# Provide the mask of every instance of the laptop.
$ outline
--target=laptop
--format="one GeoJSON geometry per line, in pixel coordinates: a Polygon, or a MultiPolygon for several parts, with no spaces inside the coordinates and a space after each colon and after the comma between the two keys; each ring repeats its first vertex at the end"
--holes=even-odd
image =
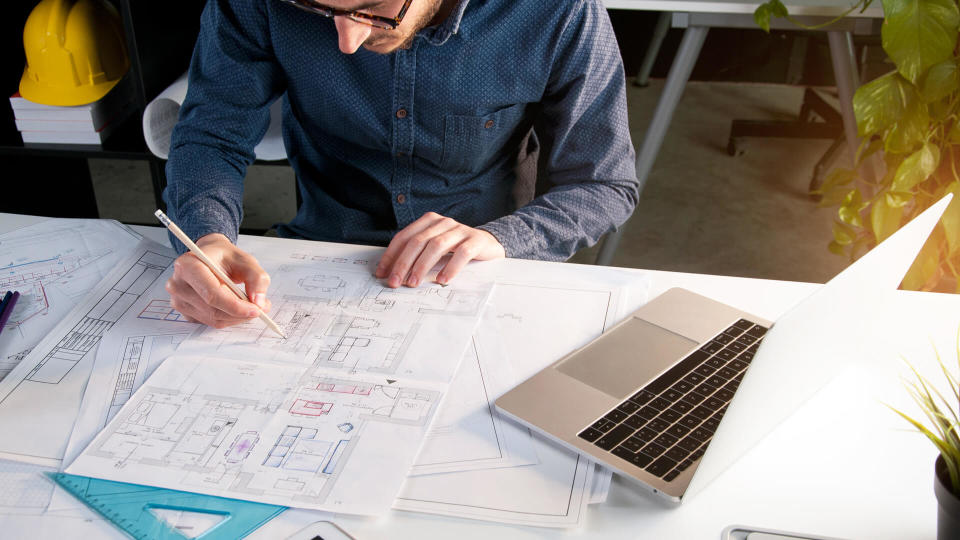
{"type": "Polygon", "coordinates": [[[778,319],[775,323],[679,287],[671,289],[652,300],[599,337],[547,367],[496,400],[496,407],[504,414],[634,481],[676,504],[698,492],[798,408],[840,370],[858,362],[858,352],[872,314],[880,313],[885,292],[895,290],[949,203],[949,194],[778,319]]]}

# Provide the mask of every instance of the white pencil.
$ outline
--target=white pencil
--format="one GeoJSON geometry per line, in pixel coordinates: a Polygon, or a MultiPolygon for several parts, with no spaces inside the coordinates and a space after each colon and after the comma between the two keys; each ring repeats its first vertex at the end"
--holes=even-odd
{"type": "MultiPolygon", "coordinates": [[[[212,272],[224,283],[242,300],[250,301],[244,293],[227,275],[224,271],[201,250],[182,230],[165,215],[162,211],[158,209],[155,214],[162,224],[168,228],[177,238],[187,246],[190,251],[209,267],[212,272]]],[[[283,338],[287,338],[279,326],[258,306],[254,304],[259,312],[259,318],[270,328],[283,338]]]]}

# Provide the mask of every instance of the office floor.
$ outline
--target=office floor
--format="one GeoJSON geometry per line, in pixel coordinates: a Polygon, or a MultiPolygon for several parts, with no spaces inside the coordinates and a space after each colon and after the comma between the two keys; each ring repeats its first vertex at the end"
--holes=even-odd
{"type": "MultiPolygon", "coordinates": [[[[834,210],[820,208],[805,195],[813,167],[829,144],[828,140],[748,139],[741,143],[742,155],[730,156],[725,152],[731,119],[788,119],[799,110],[803,88],[785,85],[718,82],[691,82],[682,100],[633,218],[629,221],[613,264],[618,266],[824,283],[847,264],[847,260],[827,252],[834,210]]],[[[123,221],[149,223],[154,209],[148,171],[145,162],[91,159],[90,166],[101,215],[123,221]]],[[[250,171],[245,201],[245,227],[264,228],[293,216],[295,205],[292,171],[285,166],[254,166],[250,171]]],[[[627,84],[631,130],[635,147],[641,142],[663,83],[655,78],[646,89],[627,84]]],[[[572,262],[592,263],[597,247],[582,250],[573,257],[572,262]]]]}

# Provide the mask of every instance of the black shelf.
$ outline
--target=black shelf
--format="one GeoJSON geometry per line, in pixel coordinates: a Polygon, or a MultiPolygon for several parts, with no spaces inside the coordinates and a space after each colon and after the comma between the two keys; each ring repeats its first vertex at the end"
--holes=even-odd
{"type": "MultiPolygon", "coordinates": [[[[143,160],[149,163],[155,201],[158,207],[163,207],[161,193],[166,184],[165,161],[150,153],[143,138],[141,121],[144,107],[187,69],[199,29],[199,18],[205,2],[198,0],[171,0],[164,2],[136,2],[132,0],[109,0],[119,11],[126,36],[131,65],[128,75],[133,83],[136,111],[100,146],[51,144],[23,144],[15,125],[12,110],[7,99],[0,108],[0,166],[6,171],[3,177],[17,184],[15,197],[5,197],[0,204],[0,211],[44,215],[55,217],[98,217],[87,159],[110,159],[143,160]],[[40,206],[29,201],[43,201],[40,206]]],[[[8,97],[17,91],[24,64],[23,25],[38,0],[13,0],[5,4],[5,16],[0,26],[4,49],[9,52],[0,61],[0,87],[8,97]]]]}

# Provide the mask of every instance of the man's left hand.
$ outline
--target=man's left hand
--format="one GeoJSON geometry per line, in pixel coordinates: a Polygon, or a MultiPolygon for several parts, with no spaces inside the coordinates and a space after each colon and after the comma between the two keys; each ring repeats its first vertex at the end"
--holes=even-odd
{"type": "Polygon", "coordinates": [[[436,282],[443,285],[449,282],[470,260],[489,260],[506,257],[504,248],[493,235],[485,231],[464,225],[451,218],[428,212],[395,235],[377,266],[375,274],[377,278],[385,279],[388,287],[395,288],[404,285],[411,287],[419,286],[430,270],[448,253],[453,254],[437,275],[436,282]]]}

